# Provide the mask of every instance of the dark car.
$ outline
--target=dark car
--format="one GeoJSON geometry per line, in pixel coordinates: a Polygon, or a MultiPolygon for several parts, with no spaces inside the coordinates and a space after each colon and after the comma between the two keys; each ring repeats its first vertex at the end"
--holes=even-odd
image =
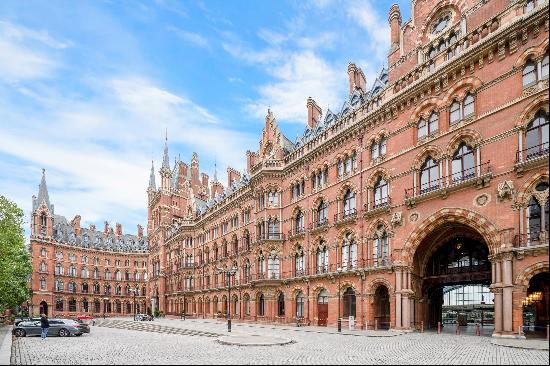
{"type": "MultiPolygon", "coordinates": [[[[48,336],[57,336],[64,337],[73,335],[78,336],[90,332],[89,326],[72,319],[49,319],[50,326],[48,332],[48,336]]],[[[14,325],[13,334],[18,337],[30,336],[37,335],[37,336],[41,334],[41,325],[40,320],[36,321],[24,321],[15,326],[14,325]]]]}

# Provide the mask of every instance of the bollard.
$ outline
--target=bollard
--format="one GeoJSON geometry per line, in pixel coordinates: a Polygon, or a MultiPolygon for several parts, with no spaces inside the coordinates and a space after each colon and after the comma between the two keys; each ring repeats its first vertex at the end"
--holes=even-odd
{"type": "Polygon", "coordinates": [[[425,322],[421,321],[421,333],[423,333],[424,329],[424,323],[425,322]]]}
{"type": "Polygon", "coordinates": [[[367,319],[366,322],[365,329],[368,330],[369,329],[368,325],[369,321],[367,319]]]}
{"type": "Polygon", "coordinates": [[[477,336],[481,336],[480,328],[479,324],[476,324],[476,334],[477,336]]]}
{"type": "Polygon", "coordinates": [[[441,322],[438,322],[437,329],[437,334],[441,334],[441,322]]]}
{"type": "Polygon", "coordinates": [[[455,333],[456,335],[460,335],[460,330],[458,322],[456,326],[455,333]]]}
{"type": "Polygon", "coordinates": [[[377,327],[378,321],[379,320],[375,319],[375,326],[374,330],[377,330],[377,327]]]}
{"type": "Polygon", "coordinates": [[[550,338],[550,329],[548,324],[546,327],[547,332],[546,330],[546,339],[549,340],[550,338]]]}

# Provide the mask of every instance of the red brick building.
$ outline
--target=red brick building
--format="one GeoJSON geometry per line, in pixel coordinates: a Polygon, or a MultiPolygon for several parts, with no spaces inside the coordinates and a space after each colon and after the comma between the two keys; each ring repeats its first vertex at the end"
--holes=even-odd
{"type": "Polygon", "coordinates": [[[497,336],[517,334],[522,325],[545,326],[548,322],[548,93],[548,1],[413,0],[411,19],[403,24],[397,4],[390,8],[391,47],[387,66],[369,88],[360,67],[349,64],[349,98],[339,111],[323,113],[313,99],[307,99],[308,119],[304,135],[292,143],[280,132],[273,112],[267,114],[258,151],[247,153],[247,175],[228,168],[227,186],[200,173],[198,158],[195,153],[190,166],[180,161],[170,168],[167,143],[157,190],[153,167],[148,191],[149,287],[151,306],[172,314],[188,313],[198,317],[224,316],[229,305],[232,318],[244,321],[294,323],[297,318],[306,324],[335,326],[340,315],[346,327],[351,315],[357,327],[408,329],[436,327],[438,322],[464,325],[482,321],[497,336]],[[234,275],[227,277],[222,271],[234,268],[234,275]]]}
{"type": "Polygon", "coordinates": [[[115,231],[105,221],[104,230],[96,230],[95,224],[86,229],[80,226],[81,217],[77,215],[69,222],[65,217],[54,214],[54,206],[50,202],[44,173],[39,188],[38,198],[33,195],[31,223],[30,250],[32,259],[30,313],[37,317],[42,312],[51,317],[74,317],[78,315],[109,316],[131,316],[136,312],[145,311],[146,304],[147,256],[147,241],[143,234],[143,228],[138,225],[138,236],[123,234],[121,225],[117,223],[115,231]]]}

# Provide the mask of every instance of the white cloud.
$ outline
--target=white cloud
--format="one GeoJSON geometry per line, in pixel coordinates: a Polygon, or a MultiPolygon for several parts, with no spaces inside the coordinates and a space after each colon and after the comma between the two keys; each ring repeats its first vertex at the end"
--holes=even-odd
{"type": "Polygon", "coordinates": [[[380,15],[373,6],[370,0],[357,0],[350,4],[350,5],[347,9],[348,16],[364,29],[367,31],[369,37],[369,41],[366,45],[371,50],[378,61],[385,63],[390,44],[390,31],[387,17],[380,15]]]}
{"type": "Polygon", "coordinates": [[[166,29],[176,34],[180,38],[186,42],[190,43],[198,47],[206,49],[210,48],[209,42],[207,38],[197,33],[187,31],[177,28],[173,26],[170,26],[166,29]]]}
{"type": "Polygon", "coordinates": [[[16,82],[22,80],[35,79],[49,76],[58,66],[56,62],[47,56],[31,50],[23,46],[0,39],[0,79],[9,82],[16,82]]]}

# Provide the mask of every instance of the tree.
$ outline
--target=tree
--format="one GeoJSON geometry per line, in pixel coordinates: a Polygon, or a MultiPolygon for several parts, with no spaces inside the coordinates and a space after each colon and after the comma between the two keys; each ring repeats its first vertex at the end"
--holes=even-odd
{"type": "Polygon", "coordinates": [[[32,268],[30,260],[30,256],[25,246],[23,225],[24,221],[24,213],[19,207],[4,196],[0,195],[0,314],[7,309],[12,309],[29,299],[29,287],[28,280],[32,272],[32,268]]]}

